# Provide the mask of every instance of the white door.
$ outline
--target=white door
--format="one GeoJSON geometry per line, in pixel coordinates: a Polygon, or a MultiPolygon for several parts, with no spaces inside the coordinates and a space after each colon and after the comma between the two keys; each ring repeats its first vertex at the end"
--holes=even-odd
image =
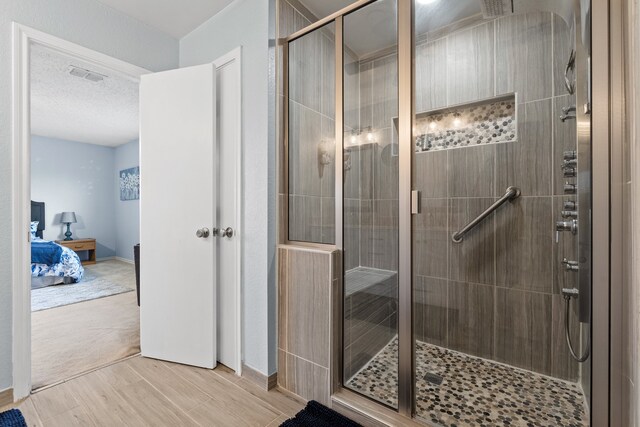
{"type": "Polygon", "coordinates": [[[197,66],[142,76],[140,87],[141,228],[140,232],[141,248],[141,293],[140,326],[141,352],[143,356],[214,369],[216,362],[216,238],[212,233],[217,224],[216,219],[216,73],[214,64],[197,66]]]}

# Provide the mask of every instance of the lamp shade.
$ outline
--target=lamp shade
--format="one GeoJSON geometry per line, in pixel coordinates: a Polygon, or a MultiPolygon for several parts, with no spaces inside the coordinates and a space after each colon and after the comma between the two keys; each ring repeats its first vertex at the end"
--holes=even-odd
{"type": "Polygon", "coordinates": [[[60,222],[64,224],[65,223],[75,223],[77,222],[75,212],[63,212],[61,216],[60,222]]]}

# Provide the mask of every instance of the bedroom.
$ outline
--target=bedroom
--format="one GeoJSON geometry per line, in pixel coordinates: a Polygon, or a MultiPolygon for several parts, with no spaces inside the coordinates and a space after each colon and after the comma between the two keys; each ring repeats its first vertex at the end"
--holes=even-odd
{"type": "Polygon", "coordinates": [[[38,45],[31,51],[31,198],[32,282],[31,287],[32,323],[32,381],[34,389],[50,386],[71,377],[139,352],[139,312],[135,290],[134,245],[139,244],[139,191],[138,82],[38,45]]]}

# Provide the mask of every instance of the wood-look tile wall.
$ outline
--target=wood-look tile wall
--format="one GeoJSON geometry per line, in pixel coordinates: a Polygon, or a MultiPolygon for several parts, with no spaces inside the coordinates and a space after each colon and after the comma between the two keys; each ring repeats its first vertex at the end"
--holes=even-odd
{"type": "Polygon", "coordinates": [[[331,382],[330,378],[333,353],[336,344],[335,335],[332,331],[335,298],[342,298],[338,292],[341,268],[339,252],[321,251],[282,245],[278,250],[278,385],[308,400],[313,399],[325,404],[329,404],[331,382]]]}
{"type": "MultiPolygon", "coordinates": [[[[564,271],[560,263],[563,257],[576,258],[577,236],[561,232],[556,243],[554,225],[562,209],[564,180],[560,168],[563,152],[576,147],[575,121],[560,122],[561,108],[576,103],[563,87],[563,70],[571,47],[569,30],[562,20],[547,12],[503,17],[418,45],[416,62],[417,110],[421,111],[511,92],[517,92],[519,137],[517,142],[415,154],[415,188],[422,191],[422,214],[414,216],[414,272],[415,326],[417,339],[564,379],[578,380],[578,364],[571,359],[564,341],[564,302],[560,288],[576,286],[577,275],[564,271]],[[452,243],[449,237],[485,209],[511,185],[519,186],[523,192],[521,198],[504,206],[469,234],[460,245],[452,243]]],[[[573,315],[571,328],[574,340],[578,339],[578,323],[573,315]]]]}

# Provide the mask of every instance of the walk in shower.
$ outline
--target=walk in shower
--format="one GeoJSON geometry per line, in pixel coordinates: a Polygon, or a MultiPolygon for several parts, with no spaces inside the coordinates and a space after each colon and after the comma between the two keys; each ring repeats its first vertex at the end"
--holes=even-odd
{"type": "Polygon", "coordinates": [[[590,390],[591,261],[590,14],[588,0],[414,0],[364,0],[324,20],[306,22],[297,1],[280,5],[280,29],[288,36],[284,47],[283,92],[286,173],[283,204],[286,211],[286,242],[334,246],[342,250],[342,278],[340,372],[341,386],[430,425],[524,425],[589,426],[590,390]]]}

